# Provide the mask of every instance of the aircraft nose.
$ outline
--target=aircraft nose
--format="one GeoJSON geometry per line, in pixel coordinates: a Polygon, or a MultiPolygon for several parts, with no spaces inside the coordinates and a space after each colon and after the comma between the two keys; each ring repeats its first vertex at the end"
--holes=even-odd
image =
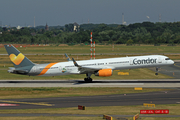
{"type": "Polygon", "coordinates": [[[174,62],[175,61],[171,60],[171,63],[174,64],[174,62]]]}

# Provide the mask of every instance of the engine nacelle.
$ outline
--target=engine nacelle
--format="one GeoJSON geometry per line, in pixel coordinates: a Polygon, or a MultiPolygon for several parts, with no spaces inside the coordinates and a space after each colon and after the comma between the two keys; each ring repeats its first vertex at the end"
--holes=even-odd
{"type": "Polygon", "coordinates": [[[95,76],[107,77],[112,75],[112,69],[101,69],[103,70],[99,70],[99,71],[95,73],[95,76]]]}

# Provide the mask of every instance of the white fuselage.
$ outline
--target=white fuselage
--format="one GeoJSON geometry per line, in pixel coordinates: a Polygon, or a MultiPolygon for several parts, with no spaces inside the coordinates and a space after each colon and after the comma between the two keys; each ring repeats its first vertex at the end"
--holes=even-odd
{"type": "MultiPolygon", "coordinates": [[[[165,66],[174,64],[174,61],[170,60],[168,57],[161,55],[148,55],[146,56],[137,56],[129,57],[111,58],[103,59],[87,60],[77,61],[78,65],[79,65],[86,68],[86,67],[89,69],[110,69],[114,70],[129,69],[139,68],[154,67],[165,66]]],[[[52,76],[60,75],[77,74],[81,74],[78,68],[79,67],[76,67],[72,61],[67,61],[69,62],[62,62],[51,64],[42,64],[36,65],[30,70],[29,74],[32,75],[52,76]]],[[[92,73],[93,75],[93,72],[92,73]]]]}

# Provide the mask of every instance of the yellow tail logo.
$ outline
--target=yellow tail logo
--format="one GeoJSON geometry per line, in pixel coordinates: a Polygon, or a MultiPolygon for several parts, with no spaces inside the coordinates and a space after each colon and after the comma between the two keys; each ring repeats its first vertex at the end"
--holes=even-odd
{"type": "Polygon", "coordinates": [[[20,52],[17,56],[14,54],[10,54],[10,56],[9,56],[11,61],[16,65],[18,65],[24,60],[25,56],[21,53],[20,52]]]}

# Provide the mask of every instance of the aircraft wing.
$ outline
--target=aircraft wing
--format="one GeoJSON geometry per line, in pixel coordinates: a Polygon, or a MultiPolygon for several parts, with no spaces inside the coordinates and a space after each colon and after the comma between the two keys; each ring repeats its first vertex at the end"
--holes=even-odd
{"type": "Polygon", "coordinates": [[[75,61],[73,57],[72,60],[75,66],[79,68],[77,69],[81,72],[79,73],[94,73],[94,71],[97,71],[102,69],[100,68],[95,68],[89,67],[85,67],[78,65],[76,61],[75,61]]]}

